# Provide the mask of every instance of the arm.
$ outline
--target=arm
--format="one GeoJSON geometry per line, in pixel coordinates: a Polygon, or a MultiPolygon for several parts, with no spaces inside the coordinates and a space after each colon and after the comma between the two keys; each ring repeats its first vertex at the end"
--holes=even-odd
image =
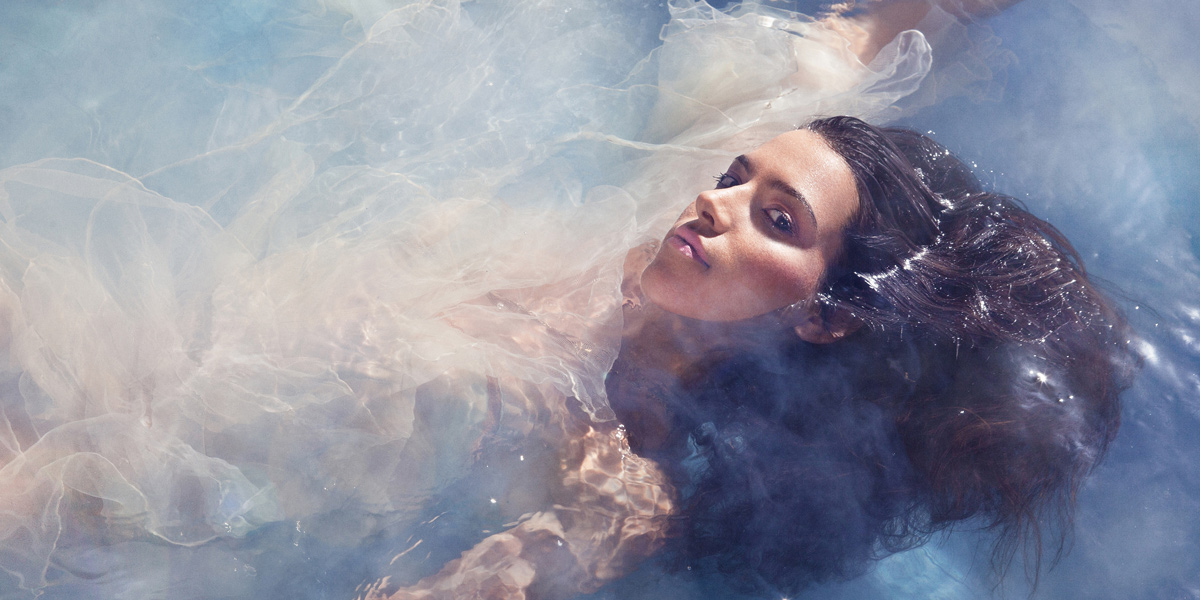
{"type": "Polygon", "coordinates": [[[561,502],[553,508],[526,516],[515,527],[485,539],[437,573],[409,588],[395,589],[385,579],[366,591],[367,600],[383,600],[484,598],[493,599],[562,598],[596,590],[604,583],[629,572],[637,560],[649,555],[661,547],[674,506],[666,479],[656,464],[631,453],[622,429],[585,422],[577,417],[568,417],[564,429],[569,436],[562,474],[561,502]]]}
{"type": "Polygon", "coordinates": [[[964,21],[970,21],[994,16],[1022,0],[869,0],[863,10],[855,15],[849,12],[855,7],[853,2],[840,5],[840,9],[824,19],[825,23],[844,37],[850,42],[850,48],[864,64],[869,64],[879,51],[903,31],[919,28],[921,22],[933,7],[937,7],[964,21]]]}

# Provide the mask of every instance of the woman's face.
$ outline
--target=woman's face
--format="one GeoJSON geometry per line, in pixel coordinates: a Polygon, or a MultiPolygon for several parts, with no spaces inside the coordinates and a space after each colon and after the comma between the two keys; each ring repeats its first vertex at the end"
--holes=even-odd
{"type": "Polygon", "coordinates": [[[841,250],[844,229],[859,207],[856,188],[849,166],[819,135],[803,129],[782,134],[750,153],[737,157],[720,177],[716,189],[704,191],[688,206],[668,233],[658,253],[642,276],[643,291],[654,304],[681,316],[710,321],[734,321],[759,316],[815,296],[827,267],[836,260],[841,250]]]}

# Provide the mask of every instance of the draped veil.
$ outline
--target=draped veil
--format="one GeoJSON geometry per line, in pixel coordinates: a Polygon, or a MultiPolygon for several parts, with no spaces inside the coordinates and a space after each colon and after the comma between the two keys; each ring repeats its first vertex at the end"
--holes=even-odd
{"type": "MultiPolygon", "coordinates": [[[[269,37],[272,54],[257,71],[207,63],[152,72],[144,83],[161,86],[131,114],[112,113],[102,125],[144,145],[137,151],[65,143],[59,155],[0,170],[0,329],[5,335],[0,450],[0,565],[19,589],[68,596],[92,585],[134,589],[151,581],[177,598],[205,595],[194,583],[262,549],[239,542],[266,524],[282,522],[353,545],[385,519],[394,527],[418,515],[431,494],[465,474],[489,413],[486,379],[503,375],[550,391],[541,403],[576,397],[599,419],[611,418],[602,382],[620,344],[621,264],[629,249],[654,237],[731,157],[817,115],[849,114],[880,122],[895,115],[894,102],[914,91],[930,69],[931,50],[920,32],[904,32],[867,67],[820,21],[751,4],[723,13],[701,2],[673,0],[660,45],[651,43],[608,3],[563,1],[471,3],[429,0],[389,8],[333,2],[251,23],[269,37]],[[172,553],[211,548],[218,558],[193,562],[186,577],[171,571],[172,553]]],[[[212,585],[240,594],[237,576],[212,585]]],[[[108,36],[135,36],[114,25],[108,36]]],[[[501,407],[518,416],[528,407],[501,407]]]]}

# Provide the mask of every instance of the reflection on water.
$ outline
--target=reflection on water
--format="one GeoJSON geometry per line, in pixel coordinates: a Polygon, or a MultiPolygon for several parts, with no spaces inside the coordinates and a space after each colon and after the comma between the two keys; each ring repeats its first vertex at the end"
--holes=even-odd
{"type": "MultiPolygon", "coordinates": [[[[1020,4],[989,23],[1009,61],[988,63],[994,75],[974,93],[920,106],[920,92],[899,123],[927,132],[977,166],[982,179],[995,189],[1022,198],[1032,211],[1057,225],[1075,243],[1093,272],[1124,297],[1147,365],[1125,400],[1124,424],[1107,460],[1082,490],[1072,551],[1040,581],[1035,598],[1200,599],[1200,477],[1192,467],[1200,458],[1200,280],[1200,134],[1200,51],[1193,33],[1200,24],[1200,8],[1159,0],[1130,5],[1114,0],[1048,0],[1020,4]]],[[[152,181],[160,167],[237,141],[247,132],[267,127],[364,36],[364,27],[385,11],[384,3],[362,3],[341,18],[309,18],[316,5],[298,8],[282,3],[135,3],[101,0],[66,4],[5,3],[0,14],[0,168],[54,156],[84,157],[152,181]],[[179,123],[218,123],[216,128],[181,129],[179,123]],[[221,102],[222,93],[243,97],[238,103],[221,102]],[[118,25],[127,35],[109,35],[118,25]]],[[[205,596],[338,597],[375,572],[378,561],[410,561],[413,572],[428,572],[473,543],[478,532],[501,528],[511,515],[484,510],[456,511],[434,502],[403,534],[387,529],[350,547],[311,533],[298,521],[277,521],[240,538],[201,545],[173,554],[172,584],[205,596]],[[192,573],[228,573],[218,582],[192,573]]],[[[962,531],[881,563],[875,572],[857,581],[812,589],[805,598],[993,598],[975,532],[962,531]]],[[[654,564],[596,594],[596,598],[732,598],[717,573],[670,572],[654,564]]],[[[494,457],[497,468],[483,468],[443,495],[483,507],[511,486],[510,479],[553,459],[534,446],[494,457]]],[[[652,42],[666,11],[661,4],[630,2],[610,16],[640,48],[617,49],[587,68],[627,69],[652,42]]],[[[160,591],[128,574],[113,575],[85,593],[149,598],[160,591]]],[[[70,555],[75,574],[106,573],[105,555],[82,552],[70,555]]],[[[163,560],[152,540],[132,539],[124,553],[150,563],[163,560]]],[[[0,598],[30,598],[12,574],[0,576],[0,598]]],[[[372,160],[349,147],[330,150],[330,161],[372,160]]],[[[1017,575],[997,595],[1024,598],[1029,591],[1017,575]]],[[[233,218],[219,201],[203,205],[221,225],[233,218]]],[[[84,597],[71,588],[50,588],[49,597],[84,597]]],[[[488,19],[487,2],[469,8],[480,21],[488,19]]],[[[557,68],[553,56],[521,56],[557,68]]],[[[393,124],[413,137],[435,133],[393,124]]],[[[423,107],[397,109],[396,119],[407,118],[423,107]]],[[[382,141],[395,131],[367,132],[382,141]]],[[[813,1],[788,5],[810,11],[813,1]]],[[[94,509],[77,506],[81,520],[94,509]]],[[[331,12],[351,3],[329,2],[331,12]]],[[[488,48],[462,48],[486,56],[488,48]]]]}
{"type": "MultiPolygon", "coordinates": [[[[1125,308],[1142,338],[1137,342],[1146,359],[1145,368],[1125,399],[1122,429],[1106,460],[1082,490],[1070,552],[1039,583],[1035,598],[1175,599],[1200,597],[1200,478],[1194,468],[1200,457],[1200,337],[1200,111],[1200,52],[1192,32],[1200,25],[1200,9],[1168,1],[1132,4],[1102,0],[1051,1],[1021,3],[988,24],[1014,58],[998,76],[1004,93],[952,98],[904,117],[898,124],[934,133],[936,139],[973,164],[986,185],[1022,199],[1032,211],[1061,228],[1087,261],[1088,269],[1126,299],[1125,308]]],[[[991,598],[985,553],[978,550],[976,533],[961,531],[920,549],[885,560],[874,573],[858,581],[812,589],[801,598],[991,598]]],[[[596,598],[619,598],[654,588],[656,598],[733,597],[715,576],[675,576],[643,571],[596,598]]],[[[1018,574],[1008,578],[997,597],[1025,598],[1029,589],[1018,574]]]]}
{"type": "Polygon", "coordinates": [[[1002,102],[976,105],[958,101],[917,114],[909,122],[917,128],[937,131],[941,140],[984,167],[983,176],[1018,197],[1065,232],[1088,262],[1089,269],[1128,297],[1125,308],[1139,333],[1147,367],[1125,398],[1123,426],[1107,460],[1081,494],[1073,551],[1040,583],[1039,598],[1200,598],[1200,565],[1195,551],[1200,539],[1200,482],[1194,470],[1200,447],[1193,433],[1200,417],[1200,389],[1196,307],[1200,302],[1198,279],[1200,158],[1196,41],[1190,33],[1200,21],[1196,6],[1165,2],[1129,3],[1082,1],[1021,4],[991,24],[1016,56],[1002,102]]]}

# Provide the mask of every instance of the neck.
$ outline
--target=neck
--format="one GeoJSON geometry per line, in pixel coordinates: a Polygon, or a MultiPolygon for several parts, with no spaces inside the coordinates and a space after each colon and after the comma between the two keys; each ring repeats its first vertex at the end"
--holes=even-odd
{"type": "Polygon", "coordinates": [[[669,397],[678,393],[680,381],[702,361],[711,357],[714,352],[747,352],[780,347],[789,332],[772,315],[736,322],[708,322],[685,318],[666,311],[647,302],[642,309],[634,308],[626,312],[626,325],[619,354],[607,381],[610,401],[619,418],[631,430],[631,441],[636,447],[652,450],[659,447],[670,433],[671,420],[669,397]]]}
{"type": "Polygon", "coordinates": [[[746,320],[730,322],[711,322],[685,318],[666,311],[648,302],[637,314],[627,316],[621,349],[621,360],[635,363],[641,367],[665,371],[677,377],[686,372],[689,367],[716,351],[749,352],[778,346],[793,335],[774,313],[746,320]]]}

